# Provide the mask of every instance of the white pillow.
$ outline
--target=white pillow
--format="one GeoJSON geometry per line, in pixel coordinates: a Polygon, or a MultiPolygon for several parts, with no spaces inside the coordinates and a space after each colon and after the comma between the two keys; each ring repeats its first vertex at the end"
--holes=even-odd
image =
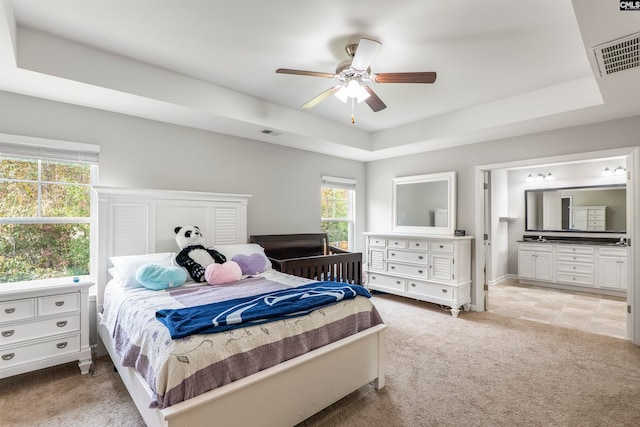
{"type": "Polygon", "coordinates": [[[252,243],[247,244],[239,244],[217,245],[214,246],[214,249],[221,253],[225,256],[228,261],[238,254],[249,255],[256,253],[263,254],[267,259],[267,269],[272,268],[271,262],[265,254],[263,247],[258,244],[252,243]]]}
{"type": "Polygon", "coordinates": [[[146,264],[153,264],[163,266],[175,266],[175,252],[167,252],[165,253],[159,253],[125,256],[109,257],[114,269],[109,269],[113,278],[117,280],[124,288],[140,288],[144,286],[136,280],[136,271],[142,266],[146,264]]]}

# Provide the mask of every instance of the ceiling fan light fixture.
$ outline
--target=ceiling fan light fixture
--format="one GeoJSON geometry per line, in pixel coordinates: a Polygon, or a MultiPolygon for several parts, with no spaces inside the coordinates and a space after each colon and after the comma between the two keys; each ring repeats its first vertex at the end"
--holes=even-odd
{"type": "Polygon", "coordinates": [[[346,103],[348,98],[353,98],[357,99],[358,104],[359,103],[367,99],[370,95],[356,80],[351,80],[341,87],[339,91],[335,93],[335,96],[343,102],[346,103]]]}

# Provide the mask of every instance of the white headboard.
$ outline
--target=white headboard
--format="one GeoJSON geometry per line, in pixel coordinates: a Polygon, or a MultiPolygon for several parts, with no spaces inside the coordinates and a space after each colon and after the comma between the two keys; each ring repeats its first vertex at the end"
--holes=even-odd
{"type": "Polygon", "coordinates": [[[207,246],[222,244],[247,243],[247,205],[251,195],[213,193],[167,190],[119,188],[109,187],[94,187],[96,202],[92,213],[97,217],[98,227],[91,227],[91,253],[98,253],[98,257],[92,257],[91,274],[97,286],[97,308],[101,312],[104,289],[108,279],[109,256],[133,255],[160,252],[178,252],[174,230],[175,226],[190,225],[199,226],[205,238],[207,246]]]}

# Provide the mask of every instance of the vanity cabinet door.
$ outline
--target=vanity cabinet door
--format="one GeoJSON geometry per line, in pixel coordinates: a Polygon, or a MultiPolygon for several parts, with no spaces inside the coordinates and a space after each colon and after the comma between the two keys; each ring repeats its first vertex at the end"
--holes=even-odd
{"type": "Polygon", "coordinates": [[[537,252],[535,265],[536,271],[536,278],[540,280],[545,280],[552,281],[552,253],[543,253],[537,252]]]}
{"type": "Polygon", "coordinates": [[[626,257],[600,256],[599,259],[599,283],[600,287],[618,289],[626,289],[626,281],[627,277],[626,270],[626,257]]]}

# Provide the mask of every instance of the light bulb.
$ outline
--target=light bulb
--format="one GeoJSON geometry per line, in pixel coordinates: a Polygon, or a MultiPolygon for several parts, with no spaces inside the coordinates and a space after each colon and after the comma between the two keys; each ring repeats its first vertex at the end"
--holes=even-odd
{"type": "Polygon", "coordinates": [[[607,167],[603,170],[602,176],[610,176],[614,173],[607,167]]]}
{"type": "Polygon", "coordinates": [[[626,169],[621,166],[619,166],[615,169],[614,170],[614,175],[623,175],[625,173],[626,169]]]}
{"type": "Polygon", "coordinates": [[[554,180],[554,178],[552,174],[550,173],[549,172],[545,178],[545,180],[554,180]]]}
{"type": "Polygon", "coordinates": [[[529,174],[526,179],[527,182],[531,182],[535,180],[534,179],[532,175],[530,174],[529,174]]]}

